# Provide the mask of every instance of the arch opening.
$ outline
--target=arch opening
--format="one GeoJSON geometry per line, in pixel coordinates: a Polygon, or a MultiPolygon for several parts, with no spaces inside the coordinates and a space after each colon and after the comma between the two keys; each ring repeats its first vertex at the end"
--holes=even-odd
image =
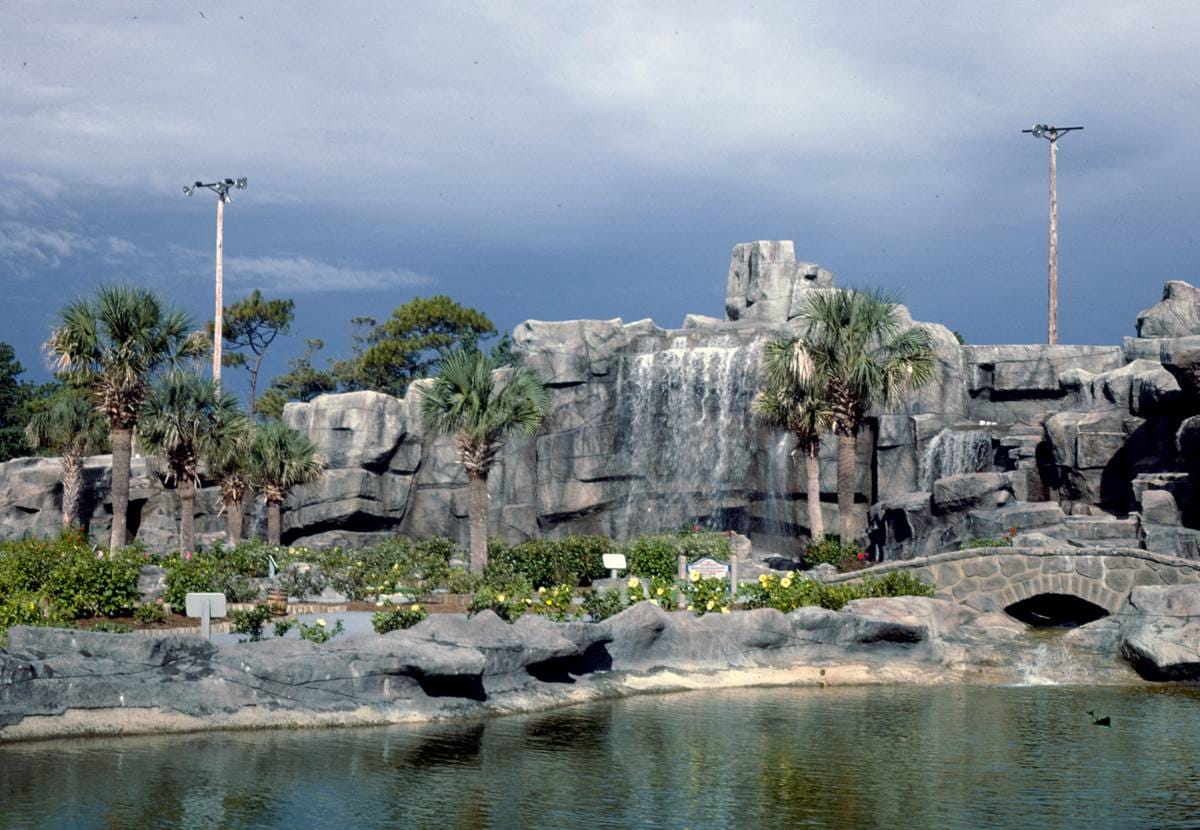
{"type": "Polygon", "coordinates": [[[1042,593],[1014,603],[1004,609],[1006,613],[1018,620],[1034,627],[1076,627],[1093,622],[1109,615],[1108,611],[1102,607],[1080,597],[1068,594],[1042,593]]]}

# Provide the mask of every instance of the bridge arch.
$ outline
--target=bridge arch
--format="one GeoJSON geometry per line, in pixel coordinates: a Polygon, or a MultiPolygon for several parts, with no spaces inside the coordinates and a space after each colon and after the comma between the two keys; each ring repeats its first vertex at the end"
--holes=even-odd
{"type": "MultiPolygon", "coordinates": [[[[1200,583],[1200,562],[1131,548],[983,548],[943,553],[909,560],[884,563],[871,569],[876,576],[894,570],[906,570],[935,586],[935,597],[963,603],[979,611],[1002,612],[1008,607],[1041,595],[1062,595],[1086,600],[1110,614],[1118,612],[1125,603],[1133,586],[1200,583]]],[[[851,582],[861,578],[861,573],[839,575],[830,581],[851,582]]]]}

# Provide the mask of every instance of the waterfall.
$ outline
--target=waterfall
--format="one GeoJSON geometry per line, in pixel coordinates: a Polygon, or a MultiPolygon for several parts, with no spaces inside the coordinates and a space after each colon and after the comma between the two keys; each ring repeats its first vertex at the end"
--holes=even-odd
{"type": "Polygon", "coordinates": [[[621,442],[631,482],[628,498],[628,534],[678,527],[698,517],[709,517],[750,489],[755,447],[753,417],[749,407],[758,387],[760,344],[689,347],[685,338],[677,338],[672,347],[630,357],[619,381],[618,417],[622,428],[621,442]]]}
{"type": "Polygon", "coordinates": [[[921,461],[921,485],[923,490],[931,490],[934,481],[943,477],[984,471],[990,467],[992,462],[992,440],[990,431],[979,429],[959,429],[947,428],[938,432],[925,448],[921,461]]]}
{"type": "Polygon", "coordinates": [[[1080,670],[1066,644],[1057,639],[1050,641],[1040,642],[1033,650],[1018,658],[1015,666],[1019,677],[1017,685],[1032,686],[1068,684],[1079,681],[1080,670]]]}

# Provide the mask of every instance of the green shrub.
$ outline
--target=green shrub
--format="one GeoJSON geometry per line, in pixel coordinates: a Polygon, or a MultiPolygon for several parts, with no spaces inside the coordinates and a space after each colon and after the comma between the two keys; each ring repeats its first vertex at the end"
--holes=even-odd
{"type": "Polygon", "coordinates": [[[1006,535],[995,537],[977,537],[964,542],[960,546],[960,550],[983,548],[1012,547],[1012,536],[1006,535]]]}
{"type": "Polygon", "coordinates": [[[192,592],[215,592],[224,593],[228,602],[248,602],[256,599],[258,592],[253,586],[246,571],[257,572],[250,559],[217,548],[212,551],[198,552],[186,558],[179,554],[172,554],[163,561],[167,571],[164,600],[177,610],[184,607],[186,594],[192,592]]]}
{"type": "MultiPolygon", "coordinates": [[[[144,555],[137,549],[127,549],[111,555],[94,549],[80,533],[74,530],[52,539],[34,539],[14,540],[0,544],[0,599],[30,594],[44,621],[71,619],[76,617],[101,615],[110,616],[130,614],[140,597],[137,584],[144,555]]],[[[10,611],[10,615],[27,615],[29,599],[25,599],[23,612],[20,605],[10,611]]]]}
{"type": "Polygon", "coordinates": [[[152,624],[165,622],[167,617],[166,612],[161,600],[156,602],[146,603],[139,605],[134,609],[133,616],[136,622],[143,624],[152,624]]]}
{"type": "Polygon", "coordinates": [[[445,584],[446,590],[452,593],[464,594],[473,593],[481,587],[483,580],[481,576],[471,573],[463,567],[452,567],[448,573],[445,584]]]}
{"type": "Polygon", "coordinates": [[[838,536],[826,535],[820,539],[811,542],[806,549],[803,558],[805,565],[810,568],[823,564],[832,564],[841,572],[860,569],[866,565],[867,555],[859,544],[852,542],[843,544],[838,536]]]}
{"type": "Polygon", "coordinates": [[[535,587],[547,587],[564,584],[573,586],[604,577],[606,573],[602,561],[602,556],[613,551],[613,543],[607,537],[591,536],[574,536],[561,539],[532,539],[511,546],[498,539],[490,539],[488,543],[489,564],[526,579],[535,587]]]}
{"type": "Polygon", "coordinates": [[[263,639],[264,624],[273,617],[273,613],[269,605],[256,605],[252,608],[232,610],[229,615],[232,625],[232,630],[236,633],[248,635],[252,643],[263,639]]]}
{"type": "Polygon", "coordinates": [[[127,623],[106,620],[89,627],[90,631],[103,633],[122,634],[129,634],[133,632],[133,626],[127,623]]]}
{"type": "Polygon", "coordinates": [[[664,579],[660,577],[654,577],[649,582],[633,575],[627,582],[626,587],[627,604],[631,605],[648,600],[667,610],[674,610],[677,606],[680,593],[673,580],[664,579]]]}
{"type": "Polygon", "coordinates": [[[375,631],[380,634],[384,634],[396,630],[408,629],[428,617],[428,611],[418,603],[414,603],[408,606],[393,607],[390,603],[386,603],[384,609],[373,614],[373,626],[375,631]]]}
{"type": "Polygon", "coordinates": [[[641,536],[624,545],[629,573],[650,579],[674,580],[678,572],[678,555],[683,554],[691,561],[705,556],[720,561],[728,561],[732,552],[727,534],[696,532],[681,532],[676,533],[641,536]]]}
{"type": "Polygon", "coordinates": [[[891,571],[879,578],[869,574],[863,576],[862,585],[867,596],[872,597],[919,596],[932,597],[935,593],[935,586],[921,580],[908,571],[891,571]]]}
{"type": "Polygon", "coordinates": [[[284,619],[276,622],[273,627],[273,632],[275,637],[280,638],[284,637],[290,630],[296,626],[297,621],[293,619],[284,619]]]}
{"type": "Polygon", "coordinates": [[[624,606],[620,590],[616,588],[611,588],[602,592],[598,591],[592,591],[585,594],[582,608],[591,618],[592,622],[598,622],[613,616],[623,610],[624,606]]]}

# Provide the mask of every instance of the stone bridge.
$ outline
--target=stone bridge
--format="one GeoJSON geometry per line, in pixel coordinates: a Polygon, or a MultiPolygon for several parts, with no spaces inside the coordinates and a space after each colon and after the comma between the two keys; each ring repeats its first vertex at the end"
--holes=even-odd
{"type": "MultiPolygon", "coordinates": [[[[1121,609],[1134,586],[1200,583],[1200,562],[1131,548],[1060,548],[977,548],[882,564],[870,569],[877,576],[890,571],[906,571],[936,586],[936,597],[957,601],[981,611],[1002,611],[1017,603],[1046,594],[1080,598],[1112,614],[1121,609]]],[[[830,582],[851,582],[861,577],[851,572],[832,578],[830,582]]]]}

